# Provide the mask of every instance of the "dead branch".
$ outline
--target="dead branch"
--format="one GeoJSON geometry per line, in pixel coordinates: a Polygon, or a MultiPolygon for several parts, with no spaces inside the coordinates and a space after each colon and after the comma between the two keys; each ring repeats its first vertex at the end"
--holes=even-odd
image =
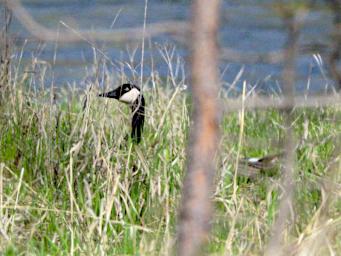
{"type": "Polygon", "coordinates": [[[191,55],[193,102],[194,100],[194,111],[192,114],[193,124],[191,128],[190,141],[188,148],[188,154],[189,158],[187,167],[188,171],[184,182],[182,204],[180,214],[178,237],[178,255],[196,255],[201,252],[203,244],[207,241],[212,217],[211,201],[213,178],[215,172],[214,163],[214,158],[218,143],[219,123],[219,104],[217,100],[219,83],[218,74],[218,61],[217,36],[220,0],[194,0],[192,7],[193,18],[191,22],[192,44],[191,55]]]}
{"type": "MultiPolygon", "coordinates": [[[[5,2],[10,9],[11,9],[18,20],[34,38],[44,41],[50,41],[64,43],[72,43],[86,40],[87,41],[122,42],[132,40],[139,40],[143,35],[143,27],[119,29],[113,30],[91,31],[87,30],[67,31],[57,31],[53,29],[50,29],[38,23],[26,10],[22,5],[19,0],[13,0],[5,2]]],[[[265,63],[274,64],[282,62],[284,59],[284,52],[281,50],[263,53],[243,52],[234,50],[233,48],[221,48],[221,53],[218,57],[224,60],[235,62],[248,63],[265,63]]],[[[163,34],[171,34],[174,38],[176,40],[188,46],[190,43],[186,36],[189,30],[187,22],[166,21],[147,25],[145,33],[145,37],[151,37],[163,34]]],[[[317,51],[324,51],[331,46],[327,45],[313,45],[303,45],[300,49],[300,54],[311,54],[317,51]]],[[[74,30],[62,22],[61,23],[69,29],[74,30]]]]}
{"type": "MultiPolygon", "coordinates": [[[[332,95],[308,96],[310,97],[302,96],[297,96],[290,99],[286,97],[275,97],[269,96],[265,97],[255,96],[250,97],[243,103],[246,110],[265,109],[271,108],[275,108],[280,110],[284,110],[288,108],[313,108],[333,106],[341,106],[341,95],[336,93],[332,95]]],[[[238,111],[242,108],[242,99],[229,99],[222,102],[224,110],[222,110],[226,113],[238,111]]]]}
{"type": "Polygon", "coordinates": [[[2,90],[7,87],[8,87],[10,68],[10,49],[9,44],[10,44],[8,35],[12,17],[12,13],[8,9],[6,6],[3,8],[4,14],[4,24],[2,28],[1,29],[0,36],[0,104],[2,99],[1,98],[3,96],[3,92],[2,90]]]}
{"type": "Polygon", "coordinates": [[[245,63],[271,63],[273,64],[282,62],[283,58],[283,51],[279,50],[279,51],[268,52],[263,54],[247,52],[242,52],[229,48],[222,48],[221,51],[220,58],[223,59],[230,61],[245,63]]]}
{"type": "Polygon", "coordinates": [[[333,31],[332,39],[331,52],[329,56],[329,67],[331,75],[335,81],[337,85],[337,89],[341,91],[341,71],[338,67],[338,64],[341,60],[341,32],[340,34],[341,26],[341,1],[339,0],[328,0],[329,3],[331,8],[334,14],[334,18],[333,25],[334,26],[333,31]]]}
{"type": "Polygon", "coordinates": [[[295,146],[293,134],[292,121],[292,108],[295,91],[295,61],[298,51],[299,27],[299,19],[301,19],[300,14],[295,11],[291,12],[287,12],[284,17],[284,21],[288,29],[288,39],[285,51],[285,59],[284,68],[282,73],[283,87],[283,93],[289,102],[290,106],[283,109],[283,112],[286,129],[284,148],[284,155],[281,173],[282,173],[282,179],[280,188],[282,189],[281,197],[276,221],[275,222],[272,227],[272,234],[266,251],[266,255],[283,255],[283,241],[284,233],[287,228],[287,224],[289,221],[289,217],[293,207],[293,194],[295,186],[293,176],[295,146]]]}
{"type": "MultiPolygon", "coordinates": [[[[83,41],[84,39],[89,40],[93,40],[107,42],[118,42],[130,40],[136,40],[142,38],[143,34],[143,27],[136,28],[118,29],[114,31],[110,30],[98,31],[83,30],[75,32],[58,31],[47,28],[35,21],[22,5],[19,0],[11,0],[5,2],[8,7],[23,26],[35,37],[40,40],[46,41],[61,42],[67,43],[83,41]]],[[[181,22],[170,21],[161,23],[149,24],[146,28],[145,33],[145,37],[152,37],[161,34],[185,34],[188,28],[187,23],[181,22]]]]}

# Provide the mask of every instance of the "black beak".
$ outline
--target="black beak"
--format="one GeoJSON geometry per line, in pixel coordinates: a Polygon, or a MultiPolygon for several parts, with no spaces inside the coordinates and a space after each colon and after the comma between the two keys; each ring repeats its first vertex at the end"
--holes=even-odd
{"type": "Polygon", "coordinates": [[[108,92],[97,95],[100,97],[104,97],[117,99],[119,98],[117,90],[115,90],[108,92]]]}

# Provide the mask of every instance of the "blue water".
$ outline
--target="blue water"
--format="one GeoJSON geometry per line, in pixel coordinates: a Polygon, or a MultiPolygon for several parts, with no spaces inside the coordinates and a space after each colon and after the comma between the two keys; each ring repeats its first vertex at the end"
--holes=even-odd
{"type": "MultiPolygon", "coordinates": [[[[108,29],[138,27],[143,25],[144,9],[144,0],[120,1],[116,0],[75,0],[71,1],[63,0],[24,0],[24,5],[34,18],[39,22],[50,28],[58,29],[61,20],[76,29],[108,29]],[[112,24],[115,17],[119,12],[116,22],[112,24]]],[[[219,43],[221,47],[228,47],[241,52],[261,53],[279,50],[285,45],[286,34],[281,21],[272,11],[270,4],[275,1],[242,1],[223,1],[221,25],[219,36],[219,43]]],[[[56,87],[74,83],[78,86],[84,86],[86,81],[95,76],[91,66],[94,61],[94,51],[88,43],[62,44],[45,43],[38,45],[35,40],[31,40],[24,46],[24,63],[29,63],[33,56],[50,64],[49,74],[54,74],[46,82],[48,87],[52,82],[56,87]],[[55,64],[53,59],[56,52],[56,59],[55,64]]],[[[225,70],[222,76],[224,87],[228,88],[243,67],[244,71],[236,85],[238,90],[245,79],[248,83],[250,88],[256,85],[259,90],[270,91],[278,91],[282,66],[278,64],[254,63],[237,63],[222,59],[220,66],[221,71],[225,70]]],[[[167,45],[171,47],[176,46],[176,55],[182,59],[187,75],[188,73],[188,51],[182,43],[169,36],[161,36],[151,39],[151,45],[146,39],[146,49],[144,74],[149,75],[152,70],[151,63],[151,55],[153,59],[154,69],[162,77],[169,73],[168,66],[159,53],[160,47],[167,45]]],[[[148,0],[147,23],[152,23],[170,20],[185,21],[190,18],[190,1],[184,1],[148,0]]],[[[116,78],[122,67],[127,73],[129,80],[135,80],[139,77],[140,67],[136,65],[136,73],[132,75],[126,63],[129,63],[129,55],[135,47],[141,45],[141,41],[106,44],[97,43],[97,47],[102,50],[114,65],[111,65],[107,60],[107,68],[116,78]]],[[[317,91],[333,85],[326,72],[317,65],[311,54],[302,56],[297,59],[297,88],[305,90],[310,76],[310,89],[317,91]]],[[[332,22],[332,17],[329,11],[316,9],[306,17],[306,23],[302,31],[300,44],[326,43],[329,38],[332,22]]],[[[11,30],[20,40],[16,41],[17,49],[22,48],[24,38],[32,39],[22,26],[14,20],[11,30]]],[[[139,63],[141,56],[139,47],[135,56],[135,63],[139,63]]],[[[100,59],[101,54],[97,52],[97,58],[100,59]]],[[[181,75],[177,79],[182,80],[181,75]]],[[[185,82],[189,82],[187,76],[185,82]]]]}

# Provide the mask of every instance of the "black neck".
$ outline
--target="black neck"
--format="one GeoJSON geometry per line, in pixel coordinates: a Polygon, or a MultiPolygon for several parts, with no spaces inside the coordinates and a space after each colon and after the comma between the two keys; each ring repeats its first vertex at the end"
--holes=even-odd
{"type": "Polygon", "coordinates": [[[132,108],[133,115],[132,120],[132,128],[131,137],[135,143],[139,143],[141,141],[141,137],[143,129],[145,116],[145,101],[143,95],[142,95],[133,103],[132,108]]]}

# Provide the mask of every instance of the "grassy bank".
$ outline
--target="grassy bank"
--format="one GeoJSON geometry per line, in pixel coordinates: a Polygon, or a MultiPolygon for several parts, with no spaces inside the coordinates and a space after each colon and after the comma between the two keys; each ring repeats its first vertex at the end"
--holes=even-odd
{"type": "MultiPolygon", "coordinates": [[[[56,101],[50,91],[42,90],[34,93],[19,83],[6,92],[0,106],[0,135],[1,251],[6,255],[16,255],[22,253],[45,255],[63,255],[72,252],[83,255],[96,254],[166,254],[174,244],[175,225],[185,167],[186,144],[188,135],[190,106],[188,96],[183,90],[145,89],[147,106],[146,123],[142,143],[136,146],[125,138],[130,131],[130,109],[118,102],[95,97],[96,91],[88,93],[87,105],[83,108],[84,93],[60,92],[56,101]]],[[[269,239],[279,200],[279,175],[260,174],[254,181],[240,178],[233,184],[237,152],[244,156],[255,156],[280,152],[284,133],[281,115],[275,110],[247,112],[243,121],[237,113],[222,117],[220,150],[217,154],[217,171],[214,195],[215,217],[212,221],[213,230],[207,251],[213,254],[228,252],[238,255],[256,255],[262,253],[269,239]],[[238,145],[241,122],[244,127],[242,144],[238,145]],[[233,186],[237,186],[237,193],[233,194],[233,186]]],[[[321,255],[331,252],[341,252],[341,237],[340,170],[338,147],[341,128],[340,119],[341,115],[340,108],[298,109],[294,114],[294,124],[297,141],[295,175],[296,187],[290,227],[285,235],[287,244],[291,244],[292,252],[317,252],[321,255]]]]}

